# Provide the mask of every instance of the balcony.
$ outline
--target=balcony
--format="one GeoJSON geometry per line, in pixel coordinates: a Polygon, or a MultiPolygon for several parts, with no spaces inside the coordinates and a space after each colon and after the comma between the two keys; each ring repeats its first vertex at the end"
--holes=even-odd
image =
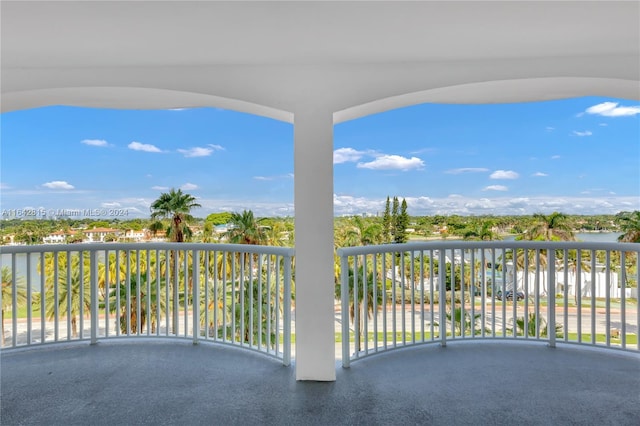
{"type": "Polygon", "coordinates": [[[2,247],[4,335],[2,359],[2,419],[5,424],[100,424],[179,423],[350,424],[429,423],[634,424],[640,414],[636,398],[640,389],[637,294],[639,245],[627,244],[499,242],[441,242],[343,248],[337,253],[339,284],[335,312],[336,348],[336,381],[324,383],[296,381],[293,341],[300,348],[308,337],[295,334],[295,273],[293,249],[212,244],[96,244],[2,247]]]}

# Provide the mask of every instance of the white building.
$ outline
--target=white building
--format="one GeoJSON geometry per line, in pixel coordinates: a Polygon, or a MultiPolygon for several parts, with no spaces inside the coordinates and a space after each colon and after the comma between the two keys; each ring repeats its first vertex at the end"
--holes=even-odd
{"type": "Polygon", "coordinates": [[[120,236],[120,240],[123,240],[129,242],[141,242],[150,239],[150,232],[146,229],[138,230],[128,229],[120,236]]]}
{"type": "Polygon", "coordinates": [[[83,242],[104,242],[106,236],[110,234],[115,235],[116,239],[120,237],[123,233],[120,229],[104,228],[93,228],[86,230],[82,231],[85,237],[83,242]]]}
{"type": "Polygon", "coordinates": [[[61,244],[65,243],[68,235],[69,235],[67,232],[63,231],[56,231],[43,238],[44,245],[45,244],[61,244]]]}

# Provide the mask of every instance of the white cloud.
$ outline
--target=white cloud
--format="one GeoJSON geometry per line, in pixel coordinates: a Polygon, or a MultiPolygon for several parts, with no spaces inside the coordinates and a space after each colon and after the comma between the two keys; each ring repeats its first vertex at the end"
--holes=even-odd
{"type": "Polygon", "coordinates": [[[367,153],[364,151],[359,151],[352,148],[340,148],[333,151],[333,164],[339,164],[347,162],[353,162],[357,161],[367,153]]]}
{"type": "Polygon", "coordinates": [[[162,152],[160,149],[155,146],[151,144],[146,144],[134,141],[128,145],[128,148],[137,151],[142,151],[147,152],[158,153],[162,152]]]}
{"type": "Polygon", "coordinates": [[[509,189],[505,186],[501,185],[490,185],[483,188],[483,191],[506,191],[509,189]]]}
{"type": "Polygon", "coordinates": [[[4,183],[0,182],[0,190],[7,190],[12,188],[8,185],[4,183]]]}
{"type": "Polygon", "coordinates": [[[185,183],[179,188],[182,190],[186,190],[184,191],[190,190],[194,190],[199,188],[198,185],[191,183],[185,183]]]}
{"type": "Polygon", "coordinates": [[[593,135],[592,134],[592,132],[588,130],[582,132],[580,131],[573,131],[573,134],[580,137],[589,136],[593,135]]]}
{"type": "Polygon", "coordinates": [[[475,173],[480,172],[487,172],[490,170],[486,168],[458,168],[456,169],[452,169],[445,171],[445,173],[450,174],[475,173]]]}
{"type": "Polygon", "coordinates": [[[182,154],[187,158],[200,157],[210,156],[213,152],[213,148],[197,147],[192,147],[194,148],[184,149],[177,149],[178,152],[182,154]]]}
{"type": "Polygon", "coordinates": [[[548,126],[545,128],[547,131],[554,131],[555,129],[554,127],[548,126]]]}
{"type": "MultiPolygon", "coordinates": [[[[613,214],[623,211],[636,210],[640,209],[640,200],[636,197],[618,197],[610,196],[605,199],[601,197],[552,197],[548,196],[532,197],[487,197],[479,199],[461,196],[441,198],[417,197],[399,197],[407,200],[409,215],[449,215],[453,214],[466,215],[492,214],[497,215],[520,215],[541,212],[547,214],[557,210],[571,214],[613,214]]],[[[345,195],[334,196],[335,210],[336,215],[372,213],[383,213],[385,199],[370,199],[345,195]]]]}
{"type": "Polygon", "coordinates": [[[397,155],[380,155],[372,161],[364,163],[358,163],[356,168],[362,168],[374,170],[398,170],[407,171],[413,169],[421,169],[425,167],[423,160],[416,157],[407,158],[397,155]]]}
{"type": "Polygon", "coordinates": [[[519,176],[518,172],[513,171],[497,170],[491,174],[490,177],[492,179],[517,179],[519,176]]]}
{"type": "Polygon", "coordinates": [[[161,186],[154,186],[150,189],[161,191],[165,191],[170,189],[169,187],[161,186]]]}
{"type": "Polygon", "coordinates": [[[70,184],[65,181],[53,181],[45,183],[41,186],[51,189],[62,190],[69,190],[74,189],[74,186],[70,184]]]}
{"type": "Polygon", "coordinates": [[[560,155],[555,155],[551,156],[552,161],[553,160],[556,160],[562,158],[560,155]]]}
{"type": "Polygon", "coordinates": [[[437,149],[433,148],[423,148],[418,150],[410,152],[410,154],[415,155],[429,153],[433,153],[437,151],[437,149]]]}
{"type": "Polygon", "coordinates": [[[537,177],[544,177],[548,176],[548,174],[541,172],[537,172],[532,175],[532,176],[537,177]]]}
{"type": "Polygon", "coordinates": [[[409,158],[393,154],[383,154],[372,150],[362,151],[347,147],[334,150],[333,157],[333,164],[339,164],[349,162],[357,162],[366,156],[375,158],[370,161],[359,162],[356,167],[361,168],[375,170],[398,170],[407,171],[413,169],[421,169],[425,167],[424,161],[417,157],[413,157],[409,158]]]}
{"type": "Polygon", "coordinates": [[[271,181],[283,179],[291,179],[295,176],[294,175],[293,173],[289,173],[284,175],[266,176],[254,176],[253,178],[254,180],[265,181],[271,181]]]}
{"type": "MultiPolygon", "coordinates": [[[[556,210],[571,214],[614,214],[621,211],[640,210],[640,200],[637,196],[561,197],[542,196],[534,197],[513,197],[503,196],[507,193],[487,192],[487,196],[480,199],[463,196],[449,196],[441,198],[423,197],[405,197],[398,193],[399,199],[406,198],[410,215],[478,215],[482,214],[505,215],[518,215],[531,214],[539,212],[549,214],[556,210]]],[[[205,216],[211,212],[252,210],[256,216],[262,217],[273,216],[290,216],[294,214],[293,202],[257,202],[250,200],[222,200],[216,199],[199,199],[198,201],[203,207],[199,212],[199,216],[205,216]]],[[[334,212],[335,216],[383,213],[386,198],[371,198],[354,196],[347,194],[334,194],[334,212]]],[[[148,209],[140,215],[148,215],[148,209]]]]}
{"type": "Polygon", "coordinates": [[[107,147],[111,146],[106,140],[90,139],[86,139],[81,141],[81,143],[86,145],[98,147],[107,147]]]}
{"type": "Polygon", "coordinates": [[[484,198],[479,199],[467,201],[464,205],[465,208],[481,212],[489,211],[494,209],[494,204],[491,199],[484,198]]]}
{"type": "Polygon", "coordinates": [[[225,150],[221,145],[208,144],[208,147],[194,147],[187,149],[178,149],[177,151],[182,154],[187,158],[200,157],[210,156],[214,151],[225,150]]]}
{"type": "Polygon", "coordinates": [[[586,109],[585,112],[588,114],[592,114],[610,117],[635,116],[634,115],[640,114],[640,106],[619,106],[618,107],[619,103],[613,102],[605,102],[593,106],[586,109]]]}

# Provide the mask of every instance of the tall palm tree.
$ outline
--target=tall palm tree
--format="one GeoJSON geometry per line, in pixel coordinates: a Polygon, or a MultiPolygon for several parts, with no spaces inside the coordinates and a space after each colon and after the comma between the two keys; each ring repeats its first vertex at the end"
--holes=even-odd
{"type": "Polygon", "coordinates": [[[616,216],[616,220],[619,224],[621,230],[625,233],[619,237],[617,241],[624,242],[640,243],[640,211],[635,211],[630,213],[626,212],[621,213],[616,216]]]}
{"type": "MultiPolygon", "coordinates": [[[[549,215],[545,215],[541,213],[537,213],[533,215],[534,223],[528,232],[526,238],[530,240],[543,241],[574,241],[575,237],[572,229],[567,223],[568,218],[567,215],[559,212],[554,212],[549,215]]],[[[547,261],[554,261],[554,259],[547,259],[547,250],[540,250],[540,267],[546,266],[547,261]]],[[[546,275],[542,274],[544,288],[546,286],[545,279],[546,275]]]]}
{"type": "Polygon", "coordinates": [[[261,245],[265,245],[269,239],[264,228],[259,225],[259,220],[256,219],[252,211],[245,210],[241,213],[232,213],[230,221],[231,226],[225,234],[230,243],[238,244],[261,245]]]}
{"type": "Polygon", "coordinates": [[[15,295],[18,306],[13,307],[12,306],[13,300],[14,284],[11,270],[6,266],[1,269],[2,303],[1,313],[2,321],[2,346],[5,342],[4,316],[5,310],[11,307],[13,309],[17,309],[19,305],[26,303],[27,295],[27,290],[23,277],[17,277],[15,285],[15,295]]]}
{"type": "Polygon", "coordinates": [[[185,241],[185,236],[191,234],[187,222],[193,219],[190,213],[193,208],[202,207],[196,201],[195,197],[187,193],[183,193],[181,189],[176,190],[172,188],[169,193],[162,193],[160,197],[151,204],[151,218],[155,220],[161,218],[166,219],[171,218],[171,224],[167,232],[171,242],[181,242],[185,241]]]}
{"type": "Polygon", "coordinates": [[[527,239],[531,240],[552,241],[574,241],[575,239],[572,229],[567,223],[568,215],[554,211],[551,215],[545,215],[541,213],[537,213],[533,215],[535,222],[532,228],[529,230],[527,239]]]}
{"type": "MultiPolygon", "coordinates": [[[[183,193],[181,189],[176,190],[172,188],[169,193],[161,193],[160,197],[151,204],[151,218],[155,220],[171,218],[171,222],[167,231],[167,235],[171,242],[183,242],[190,237],[191,231],[187,223],[193,219],[190,213],[193,208],[202,207],[191,194],[183,193]]],[[[170,290],[173,295],[173,289],[177,284],[175,266],[176,253],[172,250],[170,256],[171,256],[170,277],[170,290]]],[[[177,332],[179,300],[174,297],[173,304],[173,323],[172,328],[174,333],[177,332]]]]}

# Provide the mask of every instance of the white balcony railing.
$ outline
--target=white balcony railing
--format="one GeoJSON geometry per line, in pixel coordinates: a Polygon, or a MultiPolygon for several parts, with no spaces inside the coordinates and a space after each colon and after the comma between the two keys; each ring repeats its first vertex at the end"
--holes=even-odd
{"type": "Polygon", "coordinates": [[[12,348],[86,339],[95,344],[99,339],[131,337],[167,337],[218,342],[263,352],[282,360],[285,365],[289,365],[291,354],[291,293],[293,249],[261,246],[217,244],[162,243],[127,244],[96,243],[90,244],[18,246],[1,248],[2,290],[2,348],[12,348]]]}
{"type": "MultiPolygon", "coordinates": [[[[343,364],[374,353],[411,345],[455,340],[492,339],[543,340],[554,346],[556,341],[635,351],[639,351],[638,332],[639,316],[637,302],[639,244],[516,242],[446,242],[342,248],[337,251],[341,259],[342,348],[343,364]]],[[[78,340],[91,341],[132,337],[164,337],[219,342],[266,353],[290,364],[291,355],[291,297],[293,249],[248,245],[171,243],[120,244],[86,244],[1,247],[2,291],[2,345],[4,349],[78,340]]]]}
{"type": "Polygon", "coordinates": [[[564,242],[514,242],[498,241],[486,242],[448,241],[342,248],[337,251],[341,264],[342,356],[343,367],[349,366],[350,361],[391,349],[419,344],[437,342],[444,346],[451,340],[491,339],[542,340],[554,347],[557,341],[640,351],[638,336],[639,315],[637,289],[640,276],[638,269],[639,244],[564,242]]]}

